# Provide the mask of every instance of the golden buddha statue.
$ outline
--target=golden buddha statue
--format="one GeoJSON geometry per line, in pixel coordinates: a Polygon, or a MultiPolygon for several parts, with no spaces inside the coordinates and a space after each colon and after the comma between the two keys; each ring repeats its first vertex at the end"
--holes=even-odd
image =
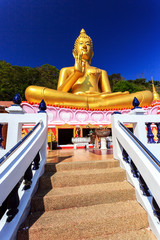
{"type": "Polygon", "coordinates": [[[129,92],[119,92],[111,93],[111,90],[108,77],[107,72],[96,67],[92,67],[90,64],[94,53],[93,50],[93,44],[91,39],[86,33],[84,29],[82,29],[79,36],[76,40],[74,45],[73,54],[75,61],[75,65],[71,67],[62,68],[60,72],[58,83],[57,90],[36,86],[30,86],[26,89],[25,94],[27,100],[31,102],[40,102],[43,98],[47,105],[48,104],[61,105],[61,106],[91,109],[103,109],[124,108],[128,108],[132,107],[132,102],[135,96],[139,101],[141,106],[145,106],[151,104],[153,98],[153,94],[149,91],[143,91],[135,93],[129,94],[129,92]],[[67,93],[71,89],[73,93],[67,93]]]}

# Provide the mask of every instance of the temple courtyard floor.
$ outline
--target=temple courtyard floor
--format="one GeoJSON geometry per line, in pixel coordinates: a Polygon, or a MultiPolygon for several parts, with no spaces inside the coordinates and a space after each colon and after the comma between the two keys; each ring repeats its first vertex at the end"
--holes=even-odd
{"type": "Polygon", "coordinates": [[[71,149],[62,149],[52,150],[48,150],[47,157],[47,162],[50,163],[71,162],[94,161],[108,160],[113,158],[113,149],[109,149],[105,150],[96,149],[90,148],[92,149],[87,149],[83,148],[85,149],[75,149],[77,150],[71,149]]]}

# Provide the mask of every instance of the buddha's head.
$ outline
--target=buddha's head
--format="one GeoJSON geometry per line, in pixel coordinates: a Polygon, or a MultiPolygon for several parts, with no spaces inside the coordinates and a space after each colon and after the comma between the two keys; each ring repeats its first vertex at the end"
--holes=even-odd
{"type": "Polygon", "coordinates": [[[82,54],[82,59],[86,60],[90,63],[92,58],[94,54],[93,49],[93,44],[92,40],[86,33],[84,29],[82,29],[80,33],[80,34],[76,40],[74,46],[73,53],[74,59],[76,55],[81,54],[82,54]]]}

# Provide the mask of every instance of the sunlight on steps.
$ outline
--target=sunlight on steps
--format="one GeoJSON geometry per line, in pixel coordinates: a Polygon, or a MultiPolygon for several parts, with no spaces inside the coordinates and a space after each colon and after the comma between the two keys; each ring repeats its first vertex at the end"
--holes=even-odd
{"type": "Polygon", "coordinates": [[[35,239],[47,240],[52,239],[64,240],[93,239],[98,240],[108,239],[112,240],[116,239],[127,240],[132,239],[147,240],[155,239],[153,235],[148,228],[148,224],[147,215],[143,208],[136,201],[134,188],[126,181],[126,174],[119,166],[118,161],[113,159],[111,155],[105,161],[102,155],[97,155],[91,152],[82,149],[75,152],[70,150],[63,155],[64,161],[58,162],[58,151],[61,156],[63,150],[56,151],[57,156],[53,156],[53,163],[49,157],[49,163],[46,164],[46,170],[44,174],[40,179],[39,188],[32,200],[31,209],[31,213],[18,232],[18,240],[35,239]],[[83,158],[83,162],[77,161],[78,155],[83,158]],[[74,159],[74,152],[75,154],[75,162],[74,159]]]}

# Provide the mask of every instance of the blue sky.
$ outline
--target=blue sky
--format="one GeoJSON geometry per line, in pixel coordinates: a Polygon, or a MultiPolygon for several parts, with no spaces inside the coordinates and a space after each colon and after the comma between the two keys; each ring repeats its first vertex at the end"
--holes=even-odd
{"type": "Polygon", "coordinates": [[[126,79],[135,79],[142,76],[150,80],[152,75],[154,80],[160,80],[160,0],[0,0],[0,60],[4,60],[14,65],[36,67],[46,63],[53,65],[59,69],[69,66],[74,65],[74,60],[72,53],[74,42],[78,36],[81,29],[84,28],[86,32],[93,40],[94,56],[92,60],[92,65],[106,70],[108,74],[119,73],[126,79]]]}

